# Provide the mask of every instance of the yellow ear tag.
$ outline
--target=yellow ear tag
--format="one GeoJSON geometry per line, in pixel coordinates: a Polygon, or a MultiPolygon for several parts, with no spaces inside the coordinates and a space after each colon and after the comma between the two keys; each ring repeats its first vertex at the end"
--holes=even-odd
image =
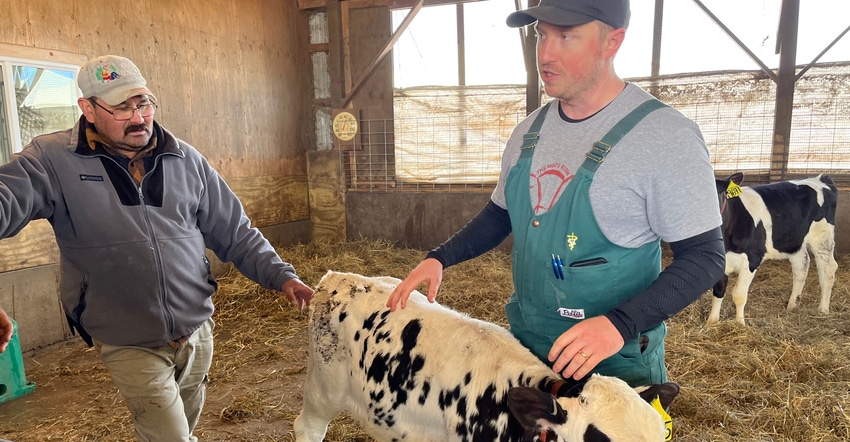
{"type": "Polygon", "coordinates": [[[727,187],[726,194],[727,198],[731,199],[737,197],[741,194],[742,190],[741,187],[734,182],[730,181],[728,186],[727,187]]]}
{"type": "Polygon", "coordinates": [[[668,413],[664,409],[661,405],[659,397],[655,397],[649,404],[657,411],[664,421],[666,432],[665,441],[672,441],[672,420],[668,413]]]}

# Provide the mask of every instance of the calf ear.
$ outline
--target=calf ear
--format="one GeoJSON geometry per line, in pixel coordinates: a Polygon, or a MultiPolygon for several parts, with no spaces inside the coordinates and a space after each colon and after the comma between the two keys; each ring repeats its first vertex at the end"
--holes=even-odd
{"type": "Polygon", "coordinates": [[[737,172],[735,173],[729,177],[729,179],[739,185],[741,185],[742,184],[744,180],[744,176],[743,172],[737,172]]]}
{"type": "Polygon", "coordinates": [[[508,405],[511,412],[514,416],[526,429],[534,431],[542,427],[547,428],[565,423],[567,419],[567,413],[558,403],[553,396],[534,388],[526,387],[515,387],[508,390],[508,405]]]}
{"type": "Polygon", "coordinates": [[[651,403],[657,396],[662,406],[666,411],[681,389],[677,384],[670,382],[662,384],[654,384],[642,391],[638,391],[640,395],[646,402],[651,403]]]}

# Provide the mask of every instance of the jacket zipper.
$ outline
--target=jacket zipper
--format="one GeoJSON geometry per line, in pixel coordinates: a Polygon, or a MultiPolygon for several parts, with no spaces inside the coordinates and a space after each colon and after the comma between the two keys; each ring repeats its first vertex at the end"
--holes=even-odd
{"type": "Polygon", "coordinates": [[[106,155],[98,155],[106,158],[118,165],[125,175],[136,188],[140,199],[140,207],[148,230],[149,242],[149,247],[153,252],[157,273],[157,279],[160,291],[160,303],[163,316],[170,334],[168,338],[172,338],[174,333],[174,321],[173,316],[167,306],[167,294],[164,281],[164,273],[160,250],[157,244],[156,238],[152,223],[150,220],[149,214],[142,188],[144,181],[149,173],[156,169],[160,161],[159,157],[155,158],[153,167],[142,177],[141,181],[137,186],[130,172],[123,167],[114,159],[106,155]]]}

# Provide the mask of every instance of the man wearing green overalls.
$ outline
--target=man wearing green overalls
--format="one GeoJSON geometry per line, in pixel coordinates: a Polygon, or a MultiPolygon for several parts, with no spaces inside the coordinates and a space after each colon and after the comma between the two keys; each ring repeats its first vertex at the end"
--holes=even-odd
{"type": "Polygon", "coordinates": [[[667,382],[664,355],[665,320],[689,305],[722,276],[725,264],[720,215],[708,151],[697,125],[633,84],[625,83],[614,71],[613,60],[624,39],[630,14],[628,0],[542,0],[538,6],[511,14],[506,21],[512,27],[533,25],[537,35],[537,66],[547,95],[555,99],[518,124],[504,151],[500,178],[487,206],[461,230],[429,254],[396,289],[387,302],[391,310],[404,305],[411,291],[426,283],[430,300],[434,301],[445,268],[493,249],[513,232],[512,266],[515,291],[505,308],[511,332],[538,357],[564,376],[580,379],[593,372],[618,377],[634,386],[667,382]],[[669,243],[674,259],[662,272],[660,240],[669,243]]]}

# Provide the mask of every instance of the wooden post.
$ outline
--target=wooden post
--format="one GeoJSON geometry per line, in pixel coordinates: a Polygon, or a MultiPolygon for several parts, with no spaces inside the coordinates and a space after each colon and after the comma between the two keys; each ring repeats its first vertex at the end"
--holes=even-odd
{"type": "Polygon", "coordinates": [[[780,61],[776,97],[773,143],[770,164],[769,182],[774,182],[783,180],[787,178],[791,127],[795,87],[796,81],[796,59],[797,33],[799,14],[799,0],[783,0],[777,42],[777,51],[780,55],[780,61]]]}
{"type": "MultiPolygon", "coordinates": [[[[340,242],[346,239],[344,179],[341,167],[342,158],[339,150],[307,151],[310,216],[312,227],[312,237],[313,241],[332,242],[340,242]]],[[[345,57],[343,23],[343,8],[340,0],[326,0],[326,12],[328,24],[328,66],[330,81],[330,94],[329,107],[333,109],[342,107],[342,101],[345,94],[345,57]]],[[[325,130],[333,130],[329,127],[325,130]]]]}

